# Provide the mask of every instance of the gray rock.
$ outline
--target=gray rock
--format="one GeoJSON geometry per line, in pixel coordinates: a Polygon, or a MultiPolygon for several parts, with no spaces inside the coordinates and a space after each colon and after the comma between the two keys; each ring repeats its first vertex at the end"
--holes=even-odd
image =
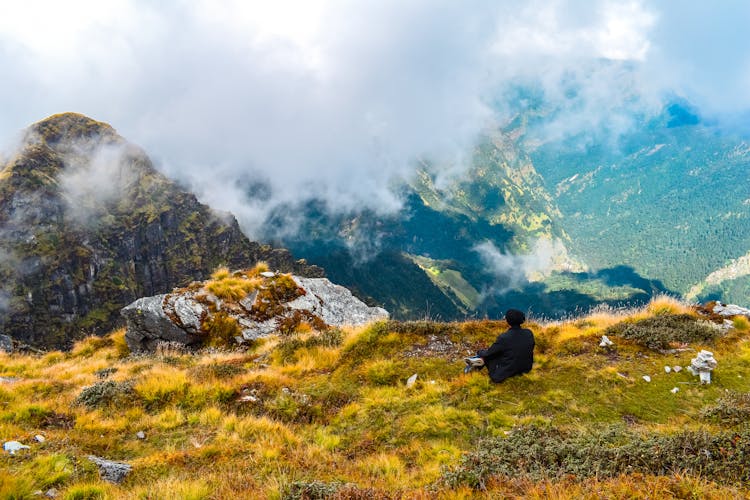
{"type": "Polygon", "coordinates": [[[13,340],[10,336],[6,335],[0,335],[0,351],[3,351],[7,353],[12,353],[14,350],[13,340]]]}
{"type": "Polygon", "coordinates": [[[21,443],[17,441],[8,441],[3,444],[3,450],[14,456],[17,451],[25,449],[30,449],[30,447],[21,443]]]}
{"type": "Polygon", "coordinates": [[[189,333],[175,324],[167,315],[163,308],[164,295],[141,298],[121,310],[122,316],[126,319],[127,327],[125,338],[127,344],[132,352],[153,352],[161,342],[176,342],[188,346],[197,345],[200,341],[200,336],[189,333]]]}
{"type": "Polygon", "coordinates": [[[199,332],[201,328],[202,319],[208,312],[206,307],[192,298],[186,296],[179,295],[175,296],[170,296],[168,303],[172,308],[175,314],[178,318],[182,326],[187,332],[195,334],[199,332]]]}
{"type": "Polygon", "coordinates": [[[132,470],[132,466],[126,463],[113,461],[92,455],[87,458],[98,466],[100,477],[104,480],[118,485],[132,470]]]}
{"type": "Polygon", "coordinates": [[[713,313],[719,314],[723,316],[730,316],[741,315],[745,316],[750,317],[750,309],[745,308],[735,305],[724,305],[719,302],[717,302],[713,309],[713,313]]]}
{"type": "Polygon", "coordinates": [[[714,357],[712,352],[704,350],[701,350],[695,358],[691,360],[691,364],[687,367],[689,372],[694,375],[699,375],[701,384],[711,384],[711,372],[715,369],[718,364],[714,357]]]}
{"type": "Polygon", "coordinates": [[[147,437],[146,436],[145,432],[141,431],[139,431],[136,433],[136,437],[141,440],[143,440],[147,437]]]}
{"type": "Polygon", "coordinates": [[[383,308],[368,306],[352,295],[351,291],[342,286],[335,284],[324,278],[307,278],[294,276],[295,283],[305,290],[306,294],[287,304],[290,309],[308,310],[319,316],[327,324],[333,326],[358,326],[374,321],[388,319],[390,314],[383,308]]]}
{"type": "Polygon", "coordinates": [[[239,304],[244,308],[247,313],[251,312],[256,299],[258,294],[258,290],[255,290],[246,297],[239,301],[239,304]]]}
{"type": "Polygon", "coordinates": [[[55,498],[59,495],[59,491],[58,490],[54,488],[50,488],[45,492],[45,496],[49,498],[55,498]]]}
{"type": "MultiPolygon", "coordinates": [[[[223,311],[239,323],[242,335],[236,342],[241,343],[267,336],[277,331],[281,322],[290,319],[298,321],[294,316],[301,310],[314,315],[328,326],[358,326],[369,322],[389,318],[388,312],[381,308],[368,306],[352,295],[348,289],[334,284],[324,278],[304,278],[292,276],[296,283],[305,293],[300,297],[274,308],[276,316],[259,321],[253,311],[259,296],[257,290],[239,301],[240,308],[229,303],[223,311]]],[[[132,303],[121,311],[127,322],[126,341],[131,352],[155,352],[161,346],[168,345],[190,349],[199,346],[204,337],[201,333],[202,324],[213,312],[221,309],[221,300],[211,294],[205,294],[205,300],[212,302],[216,309],[209,307],[195,299],[195,292],[189,291],[143,298],[132,303]]]]}

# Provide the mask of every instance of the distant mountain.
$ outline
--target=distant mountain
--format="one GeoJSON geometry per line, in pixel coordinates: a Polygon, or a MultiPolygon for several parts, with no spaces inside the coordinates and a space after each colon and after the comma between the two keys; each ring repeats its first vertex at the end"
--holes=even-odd
{"type": "Polygon", "coordinates": [[[563,215],[561,225],[571,237],[571,250],[595,269],[627,264],[640,274],[662,281],[667,288],[693,299],[717,299],[734,303],[750,304],[750,267],[746,263],[750,247],[750,185],[747,180],[750,169],[750,142],[744,137],[702,122],[697,112],[685,103],[672,103],[657,118],[641,121],[635,129],[621,136],[615,144],[598,144],[582,148],[576,138],[565,141],[546,143],[531,149],[530,156],[539,172],[546,180],[563,215]]]}
{"type": "Polygon", "coordinates": [[[120,322],[119,309],[140,297],[168,291],[174,287],[206,278],[219,264],[241,269],[263,259],[276,269],[311,276],[322,276],[322,270],[293,259],[288,251],[249,241],[242,233],[233,215],[216,213],[155,170],[145,152],[123,139],[108,125],[77,114],[65,113],[42,120],[26,130],[22,146],[0,169],[0,331],[35,346],[66,347],[74,339],[90,333],[107,332],[120,322]]]}
{"type": "Polygon", "coordinates": [[[286,217],[304,218],[297,235],[287,236],[281,242],[296,254],[324,267],[332,280],[347,286],[371,303],[382,305],[398,318],[410,319],[428,316],[445,320],[476,316],[496,316],[512,305],[550,316],[564,315],[577,308],[585,309],[599,303],[620,304],[646,301],[655,293],[666,291],[659,281],[644,279],[627,266],[615,265],[588,273],[588,266],[569,251],[575,243],[566,230],[561,211],[530,157],[524,153],[516,136],[495,129],[479,139],[463,174],[446,182],[437,176],[438,167],[425,162],[416,165],[413,181],[399,188],[404,207],[396,214],[383,217],[369,211],[332,215],[320,201],[308,202],[304,207],[283,207],[269,221],[270,228],[284,228],[286,217]]]}

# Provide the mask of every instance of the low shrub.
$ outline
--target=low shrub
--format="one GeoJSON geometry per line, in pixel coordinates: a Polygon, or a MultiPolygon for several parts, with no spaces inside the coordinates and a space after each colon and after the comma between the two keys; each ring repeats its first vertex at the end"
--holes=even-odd
{"type": "Polygon", "coordinates": [[[350,483],[315,481],[296,481],[286,486],[282,492],[281,496],[282,500],[327,500],[331,499],[338,500],[388,500],[392,498],[400,498],[402,495],[391,495],[385,492],[370,488],[362,488],[350,483]]]}
{"type": "Polygon", "coordinates": [[[84,406],[89,409],[111,406],[123,406],[134,400],[135,394],[134,387],[132,381],[118,382],[106,380],[84,388],[76,398],[73,404],[84,406]]]}
{"type": "Polygon", "coordinates": [[[607,328],[605,334],[621,337],[632,340],[638,344],[654,350],[661,350],[668,349],[674,343],[701,343],[712,342],[721,334],[720,330],[700,322],[694,317],[688,314],[661,314],[637,321],[624,321],[607,328]]]}
{"type": "Polygon", "coordinates": [[[458,466],[443,470],[442,481],[450,487],[466,486],[483,489],[490,478],[527,478],[531,480],[540,480],[574,476],[579,479],[613,477],[623,474],[639,473],[660,476],[680,471],[689,475],[708,477],[719,483],[746,483],[750,478],[750,470],[747,466],[748,451],[750,447],[750,428],[738,433],[730,432],[713,435],[704,431],[687,431],[674,435],[656,434],[640,435],[620,427],[613,427],[598,431],[568,432],[559,429],[531,426],[514,429],[506,438],[491,438],[480,441],[475,450],[465,455],[458,466]]]}
{"type": "Polygon", "coordinates": [[[206,344],[217,347],[228,346],[234,344],[234,337],[241,336],[242,331],[239,324],[236,319],[224,312],[220,311],[208,316],[203,322],[201,326],[202,331],[207,334],[206,344]]]}
{"type": "Polygon", "coordinates": [[[191,374],[195,379],[200,380],[207,378],[228,379],[247,372],[247,368],[233,364],[213,362],[212,363],[196,366],[191,370],[191,374]]]}
{"type": "Polygon", "coordinates": [[[750,421],[750,393],[733,392],[733,391],[719,398],[714,405],[710,405],[702,409],[700,413],[701,417],[727,425],[738,425],[746,423],[750,421]]]}
{"type": "Polygon", "coordinates": [[[385,327],[388,331],[398,333],[412,334],[426,337],[431,335],[440,336],[445,336],[456,335],[460,333],[458,326],[454,323],[447,323],[431,321],[401,321],[391,320],[386,323],[385,327]]]}

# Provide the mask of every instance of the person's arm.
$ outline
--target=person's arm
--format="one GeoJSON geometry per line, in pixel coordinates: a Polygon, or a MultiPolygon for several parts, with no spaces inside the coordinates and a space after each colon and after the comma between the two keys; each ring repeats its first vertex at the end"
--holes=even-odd
{"type": "Polygon", "coordinates": [[[477,356],[478,356],[484,359],[490,359],[498,355],[506,349],[506,340],[505,336],[501,334],[497,338],[493,344],[489,348],[478,351],[477,356]]]}

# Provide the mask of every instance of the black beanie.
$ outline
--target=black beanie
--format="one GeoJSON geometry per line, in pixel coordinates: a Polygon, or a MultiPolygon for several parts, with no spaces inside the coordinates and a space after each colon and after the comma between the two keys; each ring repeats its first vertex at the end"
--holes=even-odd
{"type": "Polygon", "coordinates": [[[526,319],[524,314],[522,311],[515,309],[509,309],[505,315],[505,319],[510,326],[520,326],[526,319]]]}

